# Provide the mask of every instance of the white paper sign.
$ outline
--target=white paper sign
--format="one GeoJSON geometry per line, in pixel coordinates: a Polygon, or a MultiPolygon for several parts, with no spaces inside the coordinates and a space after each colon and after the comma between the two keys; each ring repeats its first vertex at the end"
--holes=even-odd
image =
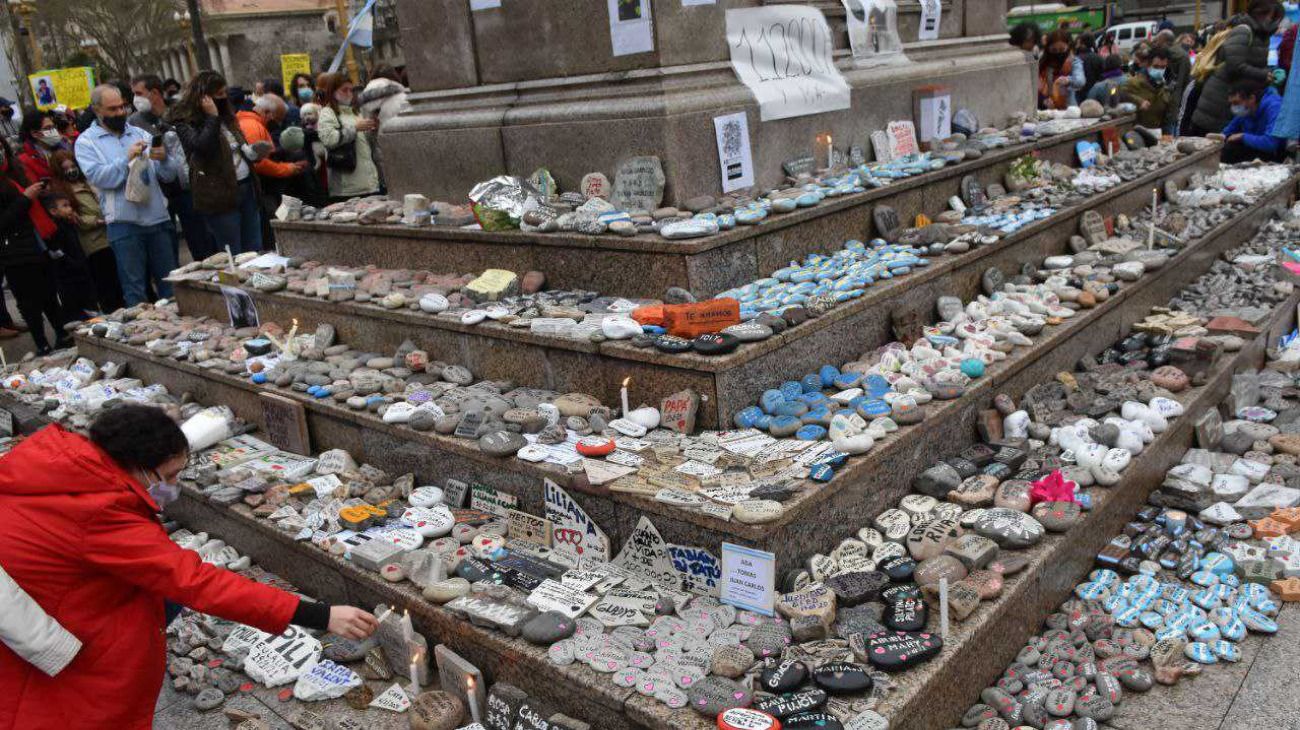
{"type": "Polygon", "coordinates": [[[897,29],[897,10],[894,0],[840,0],[846,11],[846,23],[855,66],[862,68],[907,61],[897,29]]]}
{"type": "Polygon", "coordinates": [[[501,0],[469,0],[469,3],[471,11],[477,11],[500,8],[501,6],[501,0]]]}
{"type": "Polygon", "coordinates": [[[918,40],[935,40],[939,38],[939,29],[942,11],[941,0],[920,0],[921,10],[921,19],[918,31],[918,40]]]}
{"type": "Polygon", "coordinates": [[[775,593],[775,554],[729,543],[722,542],[722,577],[720,587],[720,601],[737,607],[770,616],[774,615],[775,593]]]}
{"type": "Polygon", "coordinates": [[[818,9],[800,6],[779,5],[775,6],[726,10],[727,38],[732,66],[740,80],[751,90],[760,108],[760,120],[766,121],[850,108],[849,86],[832,62],[833,41],[825,18],[818,9]]]}
{"type": "Polygon", "coordinates": [[[754,186],[753,165],[746,112],[738,112],[714,118],[715,130],[723,192],[729,192],[754,186]]]}
{"type": "Polygon", "coordinates": [[[919,105],[920,109],[919,130],[920,141],[929,142],[946,138],[952,135],[951,126],[952,116],[950,95],[943,94],[920,99],[919,105]]]}
{"type": "Polygon", "coordinates": [[[612,51],[613,56],[620,56],[654,51],[653,26],[651,16],[651,0],[607,0],[612,51]]]}

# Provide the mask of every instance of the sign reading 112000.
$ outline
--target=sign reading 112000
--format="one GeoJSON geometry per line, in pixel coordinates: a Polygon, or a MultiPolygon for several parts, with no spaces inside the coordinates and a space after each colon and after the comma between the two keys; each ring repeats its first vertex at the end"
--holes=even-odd
{"type": "Polygon", "coordinates": [[[825,18],[819,10],[807,7],[780,5],[764,7],[728,10],[726,16],[728,41],[732,65],[738,77],[751,90],[760,108],[760,119],[764,121],[845,109],[850,107],[850,89],[832,61],[833,42],[825,18]]]}

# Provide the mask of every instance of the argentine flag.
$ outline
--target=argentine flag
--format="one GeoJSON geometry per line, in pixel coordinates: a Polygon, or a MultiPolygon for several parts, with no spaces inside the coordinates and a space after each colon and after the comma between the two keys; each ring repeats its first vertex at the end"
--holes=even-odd
{"type": "Polygon", "coordinates": [[[361,48],[371,48],[373,44],[373,31],[374,17],[373,10],[376,0],[367,0],[365,6],[350,20],[348,32],[328,69],[331,73],[339,71],[346,49],[349,43],[361,48]]]}

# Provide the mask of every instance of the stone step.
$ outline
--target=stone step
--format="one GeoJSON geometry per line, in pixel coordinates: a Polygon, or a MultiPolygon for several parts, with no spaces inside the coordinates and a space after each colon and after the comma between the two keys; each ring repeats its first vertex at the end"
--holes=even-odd
{"type": "MultiPolygon", "coordinates": [[[[1120,529],[1191,443],[1195,416],[1217,405],[1230,389],[1233,372],[1262,364],[1265,345],[1294,326],[1299,292],[1277,307],[1262,333],[1237,353],[1227,354],[1213,367],[1205,385],[1178,394],[1186,412],[1134,459],[1120,484],[1108,489],[1090,488],[1095,505],[1071,531],[1049,535],[1029,550],[1029,567],[1007,579],[1000,597],[983,603],[965,621],[953,623],[939,658],[894,677],[896,685],[877,708],[897,730],[920,730],[953,726],[982,689],[1000,674],[1024,642],[1072,589],[1077,579],[1091,567],[1095,553],[1120,529]]],[[[244,504],[228,508],[211,504],[196,490],[185,484],[180,501],[169,507],[169,515],[194,530],[211,530],[266,567],[325,600],[363,605],[386,603],[409,609],[418,630],[447,644],[481,668],[494,681],[509,681],[578,718],[608,718],[606,726],[703,730],[715,724],[687,709],[673,711],[657,702],[611,684],[608,678],[578,663],[563,668],[549,664],[542,649],[472,625],[423,599],[409,583],[393,584],[307,543],[297,542],[267,521],[255,519],[244,504]]],[[[939,631],[937,611],[930,611],[930,632],[939,631]]],[[[1110,336],[1095,338],[1106,345],[1113,341],[1110,336]]]]}
{"type": "Polygon", "coordinates": [[[522,271],[533,269],[545,272],[551,287],[616,292],[624,296],[659,297],[668,287],[682,286],[701,298],[753,280],[811,252],[824,251],[829,243],[874,236],[869,207],[883,202],[897,208],[901,220],[911,220],[916,214],[944,209],[947,199],[959,192],[960,178],[972,173],[984,184],[999,182],[1015,158],[1034,152],[1047,161],[1073,162],[1076,142],[1086,139],[1100,142],[1100,129],[1115,126],[1122,130],[1133,124],[1131,115],[1052,137],[988,152],[981,158],[898,181],[879,189],[826,200],[814,207],[771,217],[756,226],[743,226],[708,237],[675,242],[653,234],[624,238],[614,235],[536,234],[517,231],[495,232],[440,227],[410,228],[398,225],[336,224],[306,221],[274,222],[278,250],[285,255],[349,265],[373,264],[387,268],[420,268],[438,271],[475,271],[506,266],[522,271]]]}
{"type": "MultiPolygon", "coordinates": [[[[735,413],[752,404],[774,381],[799,374],[824,363],[839,365],[893,339],[894,322],[931,323],[936,298],[946,294],[970,300],[980,293],[980,275],[992,266],[1011,274],[1018,272],[1023,262],[1066,252],[1068,236],[1077,232],[1079,218],[1090,209],[1105,215],[1138,210],[1150,200],[1150,189],[1170,180],[1181,182],[1195,172],[1210,172],[1217,167],[1218,147],[1212,147],[1099,194],[989,245],[958,255],[943,256],[908,275],[872,285],[862,297],[842,304],[824,315],[760,342],[745,345],[729,355],[669,354],[619,341],[596,343],[535,334],[492,321],[469,326],[450,319],[407,310],[388,310],[374,303],[333,303],[284,291],[270,294],[249,290],[263,319],[285,323],[295,318],[310,331],[321,321],[335,325],[343,342],[377,351],[391,351],[409,337],[436,356],[465,366],[480,377],[507,380],[556,390],[592,393],[606,402],[617,402],[622,381],[630,376],[635,399],[656,405],[665,397],[689,387],[703,396],[697,423],[704,428],[729,428],[735,413]],[[412,328],[419,328],[419,337],[412,337],[412,328]]],[[[174,293],[183,314],[226,319],[227,311],[218,283],[177,277],[174,293]]],[[[942,201],[927,209],[931,214],[943,207],[942,201]]]]}
{"type": "Polygon", "coordinates": [[[926,420],[918,426],[902,428],[867,454],[850,460],[829,484],[810,486],[787,502],[785,514],[775,522],[759,525],[725,522],[647,499],[603,490],[554,468],[487,456],[471,442],[384,423],[379,419],[284,389],[257,387],[245,379],[150,355],[144,350],[97,338],[79,337],[79,346],[95,360],[128,360],[136,377],[165,384],[175,392],[192,391],[201,402],[225,403],[244,419],[265,426],[260,392],[277,392],[303,403],[315,449],[342,448],[393,473],[414,472],[420,477],[439,480],[449,477],[483,484],[518,496],[522,510],[541,511],[541,479],[550,477],[565,487],[617,545],[627,538],[643,514],[649,516],[669,543],[715,546],[723,540],[777,553],[781,567],[797,566],[813,552],[828,552],[864,520],[892,506],[908,491],[913,475],[931,461],[957,453],[972,442],[979,410],[988,407],[998,392],[1019,393],[1072,367],[1081,356],[1097,353],[1122,335],[1154,305],[1160,305],[1206,270],[1221,253],[1247,240],[1256,230],[1261,209],[1293,200],[1295,176],[1178,254],[1161,269],[1124,288],[1102,304],[1040,334],[1034,345],[991,367],[959,400],[928,403],[926,420]]]}

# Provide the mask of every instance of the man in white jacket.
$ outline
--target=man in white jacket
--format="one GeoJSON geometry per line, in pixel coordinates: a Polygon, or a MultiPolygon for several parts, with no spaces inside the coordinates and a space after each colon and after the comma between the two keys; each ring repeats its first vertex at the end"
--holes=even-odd
{"type": "Polygon", "coordinates": [[[54,676],[67,666],[81,649],[82,643],[47,614],[4,570],[0,568],[0,640],[13,651],[49,676],[54,676]]]}

